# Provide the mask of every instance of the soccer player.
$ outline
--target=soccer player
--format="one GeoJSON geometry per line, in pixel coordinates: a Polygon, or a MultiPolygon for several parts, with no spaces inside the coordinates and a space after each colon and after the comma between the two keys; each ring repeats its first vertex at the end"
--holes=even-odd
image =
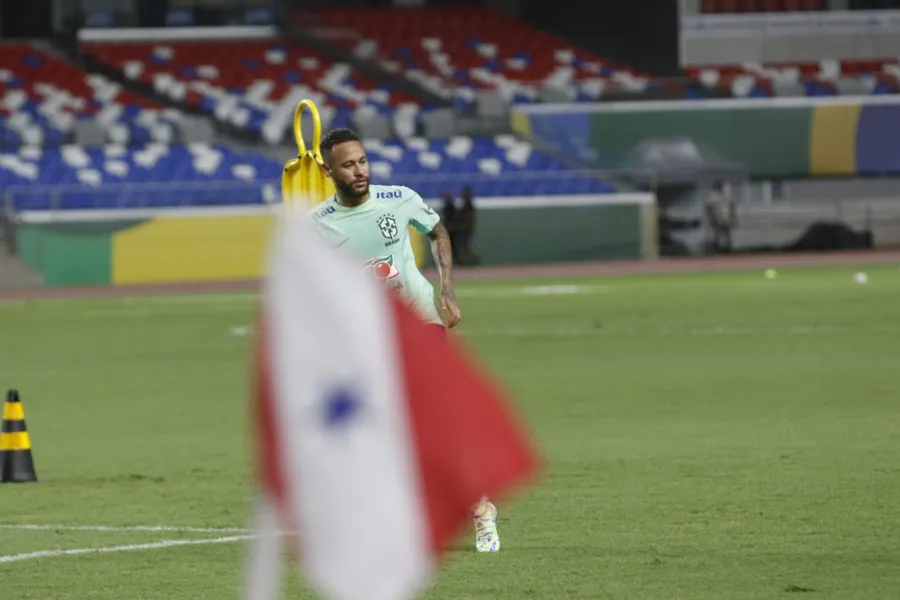
{"type": "MultiPolygon", "coordinates": [[[[431,247],[440,275],[439,307],[447,316],[446,327],[453,328],[459,323],[461,316],[460,306],[455,294],[452,277],[452,253],[449,235],[439,216],[415,191],[403,186],[370,185],[367,154],[357,134],[347,128],[331,130],[322,140],[320,146],[326,173],[334,182],[336,194],[315,207],[311,213],[318,230],[336,246],[345,246],[361,258],[363,268],[373,276],[395,290],[425,322],[432,325],[446,336],[445,323],[436,306],[433,286],[418,269],[409,235],[410,225],[431,240],[431,247]]],[[[500,549],[500,541],[497,529],[497,509],[487,498],[483,498],[472,512],[476,535],[476,551],[493,552],[500,549]]]]}

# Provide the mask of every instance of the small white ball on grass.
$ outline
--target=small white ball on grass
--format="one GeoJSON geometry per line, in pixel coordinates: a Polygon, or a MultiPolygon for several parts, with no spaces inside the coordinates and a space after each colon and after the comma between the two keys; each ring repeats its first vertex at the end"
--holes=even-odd
{"type": "Polygon", "coordinates": [[[854,276],[854,281],[858,284],[866,284],[868,281],[868,277],[866,273],[861,272],[857,272],[854,276]]]}
{"type": "Polygon", "coordinates": [[[766,269],[764,273],[765,278],[770,279],[774,279],[777,275],[777,274],[776,270],[772,269],[766,269]]]}

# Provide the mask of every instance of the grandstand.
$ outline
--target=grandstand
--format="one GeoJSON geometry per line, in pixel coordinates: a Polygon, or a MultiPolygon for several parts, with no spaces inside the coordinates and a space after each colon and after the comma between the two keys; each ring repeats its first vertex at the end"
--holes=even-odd
{"type": "Polygon", "coordinates": [[[747,63],[739,65],[715,65],[707,67],[692,67],[685,70],[687,74],[709,88],[726,90],[736,97],[777,97],[859,95],[874,95],[897,94],[900,89],[900,64],[895,58],[878,61],[863,61],[826,59],[818,62],[778,63],[747,63]]]}
{"type": "MultiPolygon", "coordinates": [[[[202,114],[265,140],[284,142],[290,139],[294,107],[307,96],[320,104],[327,126],[353,126],[356,111],[373,110],[383,114],[412,107],[415,114],[429,107],[407,93],[379,84],[346,64],[337,64],[319,52],[265,30],[242,39],[197,41],[143,39],[124,41],[86,41],[79,46],[83,56],[66,57],[52,49],[28,43],[8,44],[2,59],[0,90],[4,112],[3,153],[0,157],[0,182],[11,209],[141,207],[273,202],[283,160],[253,148],[236,150],[226,138],[195,140],[186,124],[191,114],[202,114]],[[240,190],[229,193],[185,193],[177,187],[141,189],[156,183],[171,184],[238,181],[240,190]],[[113,78],[81,67],[87,57],[123,76],[113,78]],[[79,125],[95,125],[94,138],[79,130],[79,125]],[[52,186],[68,186],[65,194],[52,186]],[[76,190],[79,185],[96,190],[76,190]]],[[[374,179],[384,181],[400,177],[431,199],[469,183],[480,197],[521,196],[531,194],[600,194],[614,191],[611,185],[591,175],[573,173],[563,161],[535,149],[528,141],[504,135],[457,135],[438,140],[418,137],[375,139],[369,141],[374,179]]]]}
{"type": "Polygon", "coordinates": [[[822,0],[703,0],[701,5],[703,13],[723,13],[727,14],[740,13],[762,13],[821,11],[826,3],[822,0]]]}
{"type": "MultiPolygon", "coordinates": [[[[6,198],[12,210],[162,207],[193,205],[258,204],[276,202],[280,191],[277,183],[284,163],[260,152],[234,150],[226,144],[167,144],[155,142],[139,146],[111,145],[90,148],[72,144],[49,148],[24,147],[14,153],[0,154],[0,186],[6,190],[6,198]],[[219,184],[204,189],[196,184],[219,184]]],[[[445,191],[457,192],[467,183],[479,197],[602,194],[613,192],[611,185],[588,175],[576,174],[554,159],[532,149],[531,145],[506,135],[495,139],[458,137],[448,140],[371,141],[367,144],[374,181],[402,181],[427,198],[438,198],[445,191]]]]}
{"type": "Polygon", "coordinates": [[[101,75],[88,73],[64,58],[27,43],[3,43],[0,57],[0,146],[5,150],[27,147],[56,146],[65,142],[71,135],[79,121],[96,119],[108,132],[110,141],[117,143],[145,143],[151,141],[170,141],[173,123],[180,117],[176,111],[163,111],[157,103],[122,88],[101,75]]]}
{"type": "Polygon", "coordinates": [[[542,88],[560,90],[569,101],[596,101],[608,85],[640,92],[647,88],[649,76],[614,63],[498,11],[483,7],[368,10],[349,9],[324,11],[323,15],[328,22],[355,31],[361,38],[356,47],[357,52],[376,56],[386,68],[400,72],[410,79],[446,98],[452,98],[461,106],[472,106],[478,90],[497,90],[509,102],[534,102],[540,100],[542,88]]]}
{"type": "Polygon", "coordinates": [[[415,99],[404,93],[376,83],[345,64],[337,64],[313,49],[300,47],[289,40],[274,37],[260,40],[238,40],[139,42],[87,42],[81,45],[84,53],[106,65],[119,70],[129,79],[147,84],[157,92],[216,118],[258,134],[266,127],[282,135],[289,129],[294,107],[304,98],[313,97],[328,108],[329,123],[335,127],[353,125],[352,113],[356,109],[368,106],[380,112],[387,112],[405,103],[415,103],[415,99]]]}
{"type": "Polygon", "coordinates": [[[682,17],[682,33],[686,45],[682,57],[686,75],[700,82],[707,89],[721,91],[737,97],[780,97],[896,94],[900,89],[900,68],[895,47],[879,38],[896,36],[878,24],[890,19],[890,12],[877,12],[899,6],[892,0],[833,3],[820,0],[691,0],[685,3],[686,12],[682,17]],[[833,12],[833,7],[844,8],[847,12],[833,12]],[[867,23],[876,25],[866,31],[867,23]]]}
{"type": "MultiPolygon", "coordinates": [[[[364,137],[372,160],[373,181],[407,183],[431,201],[470,185],[478,198],[597,198],[647,189],[624,150],[615,159],[600,163],[586,159],[610,146],[611,141],[598,139],[609,123],[577,117],[518,119],[517,106],[552,111],[569,104],[590,109],[609,99],[679,98],[701,102],[707,97],[765,99],[841,96],[891,96],[900,91],[900,67],[895,56],[861,58],[834,52],[820,59],[730,61],[725,52],[687,57],[681,77],[672,79],[629,67],[494,8],[482,6],[435,6],[400,8],[336,8],[327,6],[289,15],[285,22],[270,24],[264,3],[248,3],[244,25],[202,27],[203,11],[189,1],[172,3],[168,28],[120,28],[137,20],[125,12],[96,9],[81,20],[93,25],[70,31],[66,40],[3,42],[0,66],[0,184],[6,213],[51,209],[93,209],[278,204],[283,161],[293,155],[292,116],[298,101],[309,97],[319,105],[325,127],[353,127],[364,137]]],[[[687,0],[682,28],[693,19],[736,19],[828,18],[823,2],[808,0],[711,1],[687,0]]],[[[808,174],[849,173],[848,168],[812,158],[808,174]]],[[[737,142],[712,135],[701,138],[727,157],[737,142]]],[[[832,131],[821,118],[815,126],[795,126],[798,141],[806,130],[832,131]]],[[[234,3],[218,24],[239,18],[242,3],[234,3]]],[[[658,123],[655,127],[669,135],[692,130],[658,123]]],[[[562,114],[580,114],[566,107],[562,114]]]]}

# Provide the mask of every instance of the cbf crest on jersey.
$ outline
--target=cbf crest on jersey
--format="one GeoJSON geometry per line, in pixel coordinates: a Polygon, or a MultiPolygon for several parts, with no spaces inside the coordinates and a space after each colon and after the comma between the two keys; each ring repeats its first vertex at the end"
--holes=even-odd
{"type": "Polygon", "coordinates": [[[391,214],[383,214],[377,221],[378,226],[383,236],[387,241],[384,246],[391,245],[399,241],[399,229],[395,217],[391,214]]]}

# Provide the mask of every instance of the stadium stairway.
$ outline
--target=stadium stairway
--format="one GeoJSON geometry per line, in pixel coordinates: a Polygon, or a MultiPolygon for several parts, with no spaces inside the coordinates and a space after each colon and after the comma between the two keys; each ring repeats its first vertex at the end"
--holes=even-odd
{"type": "Polygon", "coordinates": [[[0,291],[7,291],[38,288],[43,286],[43,281],[41,276],[27,267],[21,259],[9,252],[5,247],[0,250],[0,291]]]}
{"type": "Polygon", "coordinates": [[[6,237],[10,229],[4,226],[0,226],[0,291],[6,291],[37,288],[43,286],[43,281],[40,275],[32,270],[19,258],[12,251],[12,241],[6,237]]]}

